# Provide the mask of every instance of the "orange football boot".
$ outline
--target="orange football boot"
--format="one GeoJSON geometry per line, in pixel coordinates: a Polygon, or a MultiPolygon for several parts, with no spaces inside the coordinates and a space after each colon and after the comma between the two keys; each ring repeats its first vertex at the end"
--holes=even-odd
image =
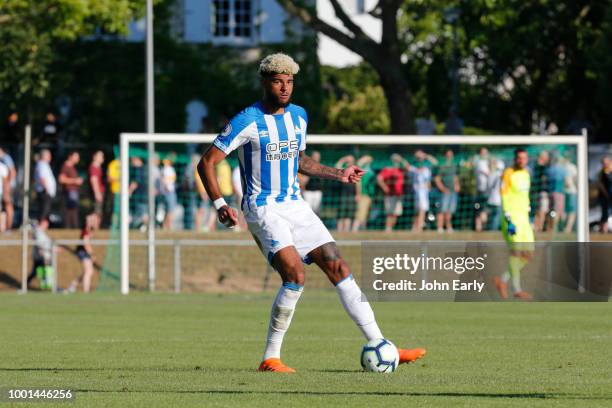
{"type": "Polygon", "coordinates": [[[408,349],[404,349],[398,348],[399,358],[399,364],[410,363],[415,361],[421,358],[426,355],[426,350],[422,348],[408,349]]]}
{"type": "Polygon", "coordinates": [[[262,361],[257,371],[281,372],[279,373],[295,373],[294,369],[287,366],[278,358],[269,358],[263,361],[262,361]]]}
{"type": "Polygon", "coordinates": [[[509,286],[499,277],[495,277],[494,282],[496,288],[501,298],[506,299],[508,298],[508,290],[507,286],[509,286]]]}
{"type": "Polygon", "coordinates": [[[533,297],[530,293],[523,291],[518,291],[513,294],[514,298],[522,299],[527,300],[532,300],[533,298],[533,297]]]}

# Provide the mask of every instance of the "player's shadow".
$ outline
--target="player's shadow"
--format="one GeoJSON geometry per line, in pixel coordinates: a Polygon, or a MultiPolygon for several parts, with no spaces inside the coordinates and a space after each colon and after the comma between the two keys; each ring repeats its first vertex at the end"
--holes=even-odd
{"type": "Polygon", "coordinates": [[[0,284],[3,284],[13,288],[17,288],[17,289],[21,287],[21,282],[17,280],[6,272],[4,271],[0,271],[0,284]]]}

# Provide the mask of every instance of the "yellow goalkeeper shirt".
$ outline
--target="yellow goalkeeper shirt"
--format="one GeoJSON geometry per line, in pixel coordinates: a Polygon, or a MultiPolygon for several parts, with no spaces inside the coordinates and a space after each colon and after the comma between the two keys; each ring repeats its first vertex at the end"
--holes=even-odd
{"type": "Polygon", "coordinates": [[[530,173],[525,169],[506,168],[502,176],[501,194],[503,211],[512,215],[528,215],[530,208],[529,194],[530,186],[530,173]]]}

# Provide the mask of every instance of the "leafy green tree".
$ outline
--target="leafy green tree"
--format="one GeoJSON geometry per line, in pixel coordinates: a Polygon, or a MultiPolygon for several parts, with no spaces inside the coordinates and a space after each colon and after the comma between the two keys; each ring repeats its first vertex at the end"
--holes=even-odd
{"type": "Polygon", "coordinates": [[[609,114],[605,113],[611,92],[603,91],[609,74],[611,28],[610,23],[612,3],[606,0],[523,1],[519,0],[458,0],[447,2],[439,0],[405,0],[402,5],[398,24],[404,46],[405,74],[409,78],[416,112],[421,115],[428,107],[440,119],[445,118],[451,103],[451,75],[453,71],[455,46],[459,55],[459,74],[460,112],[467,124],[506,133],[531,133],[534,117],[544,117],[555,122],[563,132],[571,120],[582,112],[595,123],[600,132],[610,128],[609,114]],[[451,8],[460,12],[454,28],[448,17],[448,12],[451,8]],[[457,42],[453,41],[453,28],[457,29],[457,42]]]}
{"type": "Polygon", "coordinates": [[[390,121],[388,111],[386,107],[384,91],[380,86],[367,86],[363,90],[356,93],[351,97],[344,95],[341,99],[330,105],[328,113],[328,130],[332,133],[381,134],[388,133],[390,129],[390,121]]]}
{"type": "Polygon", "coordinates": [[[34,101],[45,99],[51,85],[52,77],[49,68],[55,56],[56,48],[59,43],[72,41],[100,30],[104,32],[127,32],[128,23],[144,9],[144,0],[3,0],[0,6],[0,78],[0,92],[12,100],[14,105],[24,103],[30,112],[34,101]]]}

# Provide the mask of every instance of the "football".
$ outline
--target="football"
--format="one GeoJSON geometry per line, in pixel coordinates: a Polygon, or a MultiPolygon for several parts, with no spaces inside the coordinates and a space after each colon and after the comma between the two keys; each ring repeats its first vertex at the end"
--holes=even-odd
{"type": "Polygon", "coordinates": [[[368,342],[363,348],[361,354],[361,364],[364,370],[371,372],[390,373],[395,371],[399,363],[399,354],[397,348],[393,343],[386,339],[375,339],[368,342]]]}

